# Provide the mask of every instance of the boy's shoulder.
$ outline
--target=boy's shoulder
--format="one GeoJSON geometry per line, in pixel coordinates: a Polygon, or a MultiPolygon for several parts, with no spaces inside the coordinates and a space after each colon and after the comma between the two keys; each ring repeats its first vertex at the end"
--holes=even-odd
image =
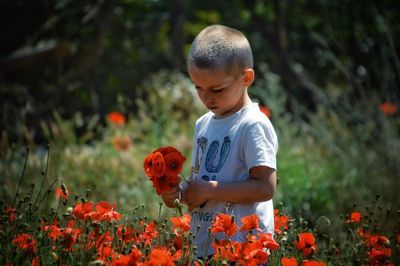
{"type": "MultiPolygon", "coordinates": [[[[258,103],[253,103],[243,108],[235,114],[221,121],[221,120],[217,123],[232,123],[246,125],[250,126],[251,125],[259,123],[269,126],[272,126],[271,122],[267,116],[260,110],[258,103]]],[[[198,125],[213,121],[214,123],[213,113],[210,111],[197,118],[196,125],[198,125]]]]}
{"type": "Polygon", "coordinates": [[[244,113],[243,114],[239,119],[243,122],[247,124],[254,124],[259,123],[263,124],[272,125],[268,117],[262,112],[261,111],[259,106],[258,103],[253,103],[247,107],[244,113]]]}
{"type": "Polygon", "coordinates": [[[210,111],[208,112],[207,112],[202,115],[196,120],[196,124],[198,124],[206,120],[208,120],[212,118],[213,117],[213,113],[210,111]]]}

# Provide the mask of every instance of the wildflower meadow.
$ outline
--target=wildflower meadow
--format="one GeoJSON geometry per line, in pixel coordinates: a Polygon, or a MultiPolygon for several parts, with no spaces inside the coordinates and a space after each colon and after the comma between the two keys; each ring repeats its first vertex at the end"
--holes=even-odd
{"type": "MultiPolygon", "coordinates": [[[[262,106],[264,112],[276,125],[281,145],[278,173],[279,181],[274,214],[275,225],[274,234],[259,233],[257,216],[244,217],[239,228],[233,216],[222,213],[214,217],[209,233],[210,244],[217,253],[211,258],[196,258],[196,247],[192,243],[196,235],[189,232],[191,216],[184,205],[176,200],[174,208],[165,207],[159,195],[162,191],[174,187],[188,176],[191,146],[191,123],[203,109],[189,100],[196,97],[182,87],[182,92],[174,100],[168,99],[169,105],[159,106],[152,110],[138,102],[143,108],[136,118],[116,111],[101,117],[91,117],[86,133],[77,138],[72,129],[80,115],[71,120],[63,120],[55,114],[55,123],[42,125],[53,141],[49,145],[9,146],[3,143],[2,173],[3,177],[0,228],[0,265],[229,265],[234,262],[238,265],[300,265],[400,265],[399,206],[385,194],[371,193],[360,186],[356,179],[345,188],[327,180],[343,158],[335,159],[322,144],[314,149],[316,153],[306,153],[304,148],[317,140],[310,135],[308,139],[300,136],[275,106],[262,106]],[[174,102],[180,102],[185,97],[192,112],[188,113],[183,105],[181,111],[174,111],[174,102]],[[241,243],[230,240],[238,231],[247,233],[247,240],[241,243]],[[331,159],[329,163],[321,160],[320,153],[331,159]],[[358,188],[359,194],[348,194],[358,188]],[[225,237],[217,238],[221,233],[225,237]],[[318,167],[313,164],[318,160],[318,167]]],[[[386,123],[388,132],[399,121],[397,106],[386,103],[376,104],[376,115],[386,123]]],[[[160,94],[154,94],[154,102],[160,101],[160,94]]],[[[320,119],[327,115],[320,112],[320,119]]]]}
{"type": "Polygon", "coordinates": [[[346,266],[400,266],[400,1],[391,0],[379,1],[370,0],[306,1],[215,0],[211,1],[159,0],[38,0],[34,1],[0,1],[1,22],[0,63],[0,266],[39,265],[146,265],[152,266],[191,265],[346,266]],[[250,43],[253,56],[251,66],[256,76],[247,93],[270,120],[278,136],[277,183],[273,198],[275,231],[261,234],[256,216],[239,218],[223,213],[200,216],[213,223],[206,231],[209,248],[216,252],[211,258],[196,257],[196,228],[190,228],[192,218],[182,195],[172,204],[162,202],[164,192],[190,181],[195,121],[208,110],[201,103],[187,69],[187,56],[194,38],[207,26],[214,24],[226,25],[242,31],[250,43]],[[244,242],[235,242],[239,233],[244,242]]]}
{"type": "MultiPolygon", "coordinates": [[[[379,231],[379,219],[388,220],[388,216],[379,212],[379,196],[376,197],[371,208],[361,212],[356,210],[344,216],[342,221],[341,230],[334,236],[319,234],[317,230],[310,228],[302,217],[294,218],[281,204],[274,212],[275,228],[273,234],[259,232],[257,215],[253,215],[242,218],[242,226],[238,228],[232,216],[222,213],[213,218],[213,223],[209,231],[210,242],[217,253],[210,259],[195,258],[196,247],[191,244],[196,236],[189,233],[191,216],[187,213],[183,214],[183,206],[176,202],[175,213],[168,217],[161,217],[160,210],[156,219],[149,219],[144,212],[144,205],[139,205],[128,211],[120,210],[115,203],[104,201],[93,202],[89,191],[82,197],[71,195],[66,184],[59,180],[47,188],[40,187],[39,192],[35,194],[35,184],[31,184],[30,189],[25,192],[19,190],[21,185],[25,180],[22,172],[14,200],[10,205],[2,201],[1,238],[0,245],[2,252],[1,265],[195,265],[229,265],[232,261],[239,265],[262,265],[268,261],[271,265],[396,265],[400,258],[400,233],[379,231]],[[247,240],[241,243],[229,240],[238,231],[248,232],[247,240]],[[48,200],[55,200],[58,205],[54,208],[47,206],[48,200]],[[213,236],[217,233],[223,233],[225,237],[219,240],[213,236]]],[[[180,152],[172,147],[165,147],[151,153],[144,161],[144,169],[157,193],[177,185],[184,158],[180,152]]],[[[46,178],[46,171],[41,175],[46,178]]]]}

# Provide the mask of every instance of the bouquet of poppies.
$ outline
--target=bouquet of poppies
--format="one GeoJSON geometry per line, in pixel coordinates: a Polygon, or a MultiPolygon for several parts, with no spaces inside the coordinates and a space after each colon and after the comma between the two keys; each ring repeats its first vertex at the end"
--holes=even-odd
{"type": "Polygon", "coordinates": [[[163,192],[168,191],[179,186],[181,179],[180,175],[182,171],[183,164],[186,159],[182,154],[182,153],[173,147],[169,146],[159,148],[151,153],[145,158],[144,163],[144,170],[146,174],[149,178],[155,188],[158,195],[162,194],[163,192]]]}

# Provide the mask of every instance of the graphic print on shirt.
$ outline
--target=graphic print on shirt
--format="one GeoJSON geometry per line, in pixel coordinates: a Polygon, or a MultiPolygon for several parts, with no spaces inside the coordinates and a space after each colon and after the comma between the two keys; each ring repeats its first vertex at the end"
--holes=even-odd
{"type": "Polygon", "coordinates": [[[203,137],[201,137],[197,139],[197,147],[195,155],[195,163],[192,169],[193,174],[198,174],[200,169],[200,165],[203,160],[203,156],[205,153],[207,145],[207,139],[203,137]]]}
{"type": "Polygon", "coordinates": [[[193,173],[197,175],[200,171],[201,164],[204,162],[203,168],[204,166],[207,174],[202,174],[201,178],[207,181],[212,180],[217,180],[216,174],[221,170],[228,156],[231,146],[231,141],[229,136],[225,136],[221,146],[219,140],[213,140],[207,150],[208,139],[204,137],[199,137],[197,140],[197,147],[195,155],[195,163],[193,167],[193,173]],[[204,155],[205,157],[205,163],[204,160],[204,155]]]}
{"type": "MultiPolygon", "coordinates": [[[[195,158],[194,165],[192,169],[194,179],[197,179],[201,168],[204,169],[201,178],[207,181],[215,181],[218,179],[216,174],[220,172],[228,157],[231,146],[231,141],[229,136],[225,136],[223,140],[222,145],[220,145],[220,141],[216,140],[213,140],[207,150],[208,139],[204,137],[199,137],[197,140],[197,148],[195,154],[195,158]]],[[[196,220],[206,222],[211,222],[215,214],[211,212],[201,212],[192,212],[192,221],[196,220]]],[[[206,202],[199,206],[201,209],[205,206],[206,202]]]]}

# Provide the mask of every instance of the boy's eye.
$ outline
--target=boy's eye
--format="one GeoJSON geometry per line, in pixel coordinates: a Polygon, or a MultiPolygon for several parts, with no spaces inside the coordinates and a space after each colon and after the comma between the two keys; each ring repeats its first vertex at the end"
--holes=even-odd
{"type": "Polygon", "coordinates": [[[223,91],[225,89],[223,88],[219,89],[216,89],[212,91],[215,93],[219,93],[223,91]]]}

